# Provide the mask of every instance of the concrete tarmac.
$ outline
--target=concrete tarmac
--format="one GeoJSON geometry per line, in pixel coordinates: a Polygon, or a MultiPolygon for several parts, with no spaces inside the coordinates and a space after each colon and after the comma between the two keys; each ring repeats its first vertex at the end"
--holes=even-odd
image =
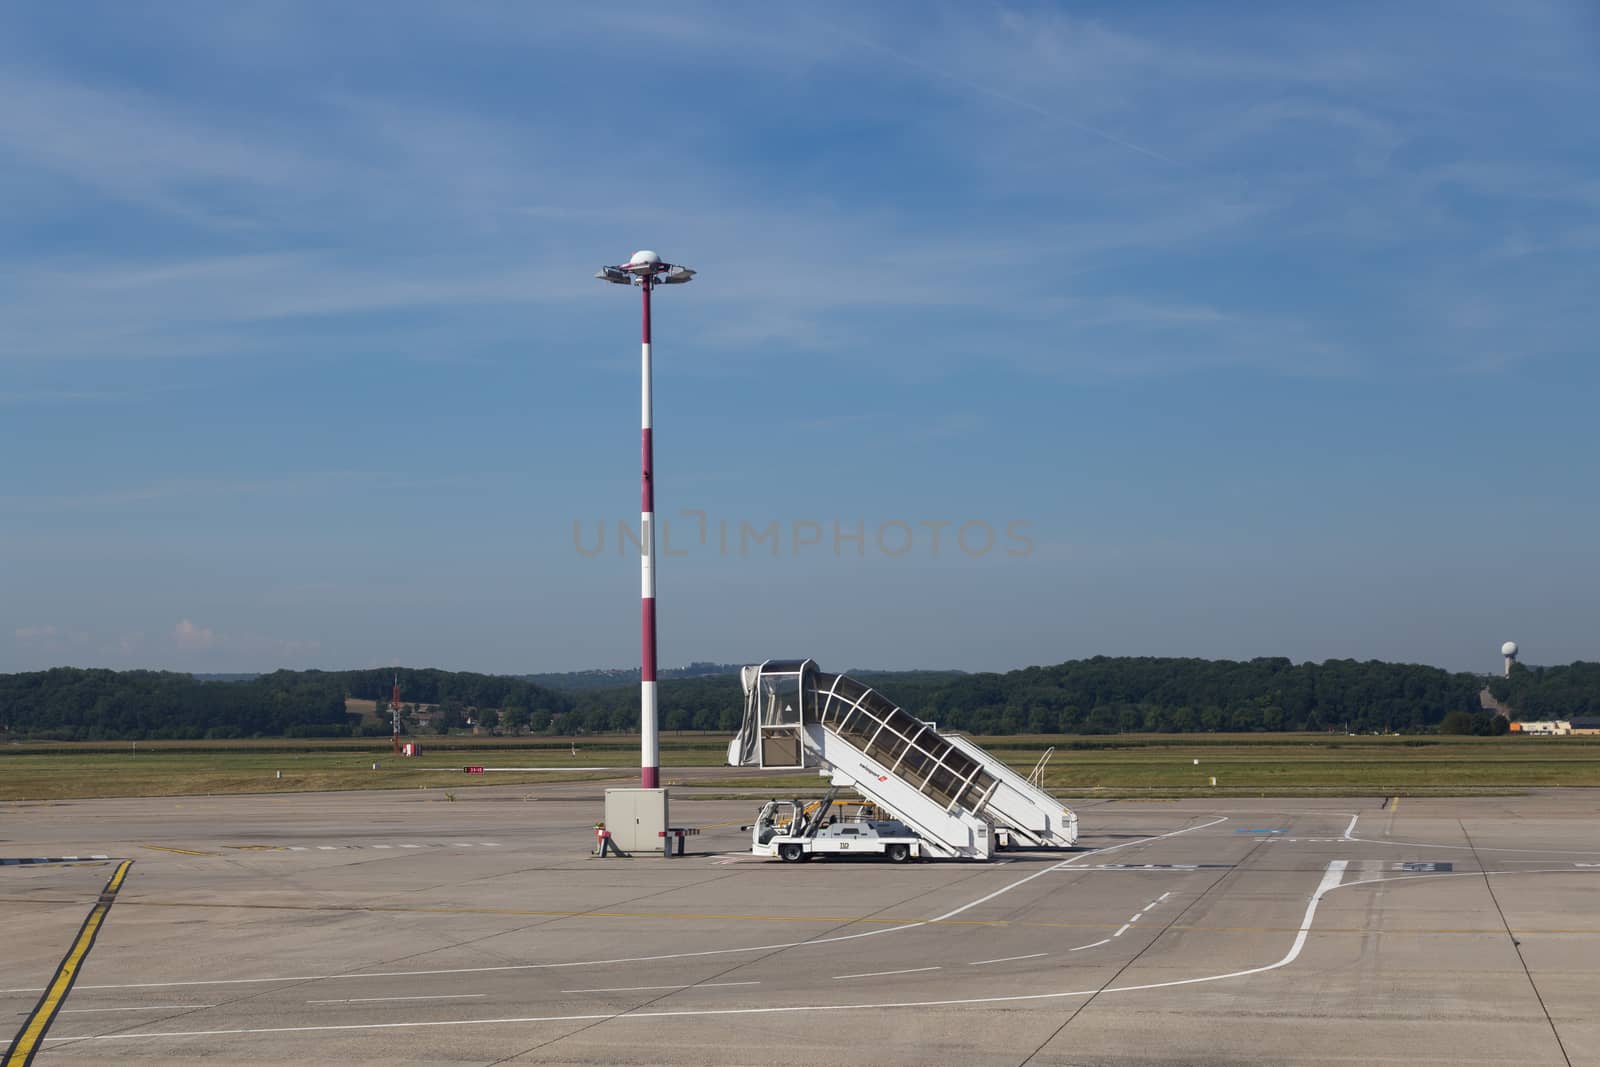
{"type": "Polygon", "coordinates": [[[589,854],[604,782],[468,789],[449,802],[437,791],[0,803],[0,858],[75,861],[0,866],[0,1011],[20,1029],[56,973],[119,858],[135,861],[39,1050],[38,1065],[97,1063],[783,1064],[1600,1064],[1600,1029],[1591,994],[1599,969],[1600,795],[1579,790],[1472,799],[1282,799],[1082,803],[1079,851],[1005,853],[997,863],[814,862],[795,866],[750,857],[744,832],[757,803],[672,796],[673,822],[705,828],[685,856],[596,860],[589,854]]]}

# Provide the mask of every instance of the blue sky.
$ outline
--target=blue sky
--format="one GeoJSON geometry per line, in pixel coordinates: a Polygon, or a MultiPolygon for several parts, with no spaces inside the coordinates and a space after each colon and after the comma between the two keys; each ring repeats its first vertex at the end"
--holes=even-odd
{"type": "Polygon", "coordinates": [[[675,543],[658,568],[663,663],[814,655],[826,666],[1005,668],[1098,654],[1385,658],[1489,671],[1508,636],[1536,663],[1600,658],[1600,451],[1595,254],[1600,251],[1599,18],[1588,4],[1193,7],[1189,5],[383,5],[12,5],[0,20],[0,671],[65,664],[223,671],[406,664],[515,673],[637,663],[637,559],[616,546],[637,502],[637,299],[590,276],[642,246],[701,271],[696,283],[657,294],[657,502],[675,543]]]}

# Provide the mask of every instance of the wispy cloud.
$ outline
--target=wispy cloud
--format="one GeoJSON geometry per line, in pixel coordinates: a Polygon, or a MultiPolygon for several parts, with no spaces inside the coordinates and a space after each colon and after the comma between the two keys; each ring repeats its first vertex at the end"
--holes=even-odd
{"type": "Polygon", "coordinates": [[[194,652],[207,650],[218,644],[219,638],[211,628],[197,625],[184,618],[174,628],[173,637],[177,647],[181,652],[194,652]]]}
{"type": "MultiPolygon", "coordinates": [[[[554,116],[420,92],[297,90],[273,114],[242,119],[231,104],[72,78],[33,63],[0,76],[0,150],[41,183],[66,179],[133,208],[169,216],[195,252],[194,232],[219,234],[231,251],[12,260],[10,300],[0,299],[1,359],[266,356],[282,349],[288,323],[297,349],[347,338],[349,321],[390,350],[423,359],[439,347],[386,321],[398,315],[446,322],[457,353],[506,340],[482,312],[593,307],[600,301],[581,267],[644,229],[691,253],[705,272],[694,339],[707,356],[773,343],[820,351],[857,349],[901,307],[967,308],[1021,323],[1050,298],[1052,275],[1094,280],[1084,299],[1155,306],[1193,302],[1160,262],[1202,263],[1251,247],[1294,260],[1282,238],[1331,242],[1347,256],[1405,241],[1406,226],[1429,226],[1431,239],[1472,240],[1443,205],[1454,188],[1512,205],[1537,200],[1592,209],[1600,187],[1527,152],[1500,155],[1493,140],[1473,136],[1429,94],[1413,94],[1453,53],[1419,76],[1395,50],[1338,34],[1289,34],[1277,19],[1260,20],[1249,43],[1217,33],[1167,34],[1067,13],[941,8],[914,30],[850,7],[783,17],[781,30],[739,17],[708,19],[703,11],[569,14],[553,21],[496,10],[447,20],[417,13],[413,29],[494,50],[513,40],[546,50],[564,33],[618,57],[647,49],[746,75],[756,69],[808,89],[820,70],[850,86],[869,117],[877,95],[915,90],[940,136],[878,122],[905,146],[905,192],[916,193],[919,169],[941,168],[951,205],[933,227],[878,177],[887,160],[869,147],[858,179],[843,171],[809,187],[751,179],[746,163],[729,161],[721,132],[675,107],[662,108],[660,129],[617,131],[607,120],[560,126],[554,116]],[[1451,130],[1450,159],[1410,159],[1425,121],[1451,130]],[[618,167],[651,173],[648,197],[619,196],[618,167]],[[771,276],[775,249],[788,265],[781,286],[771,276]]],[[[1247,291],[1217,306],[1241,330],[1225,349],[1239,365],[1296,375],[1322,372],[1316,353],[1338,347],[1312,292],[1301,293],[1298,332],[1323,336],[1322,348],[1250,343],[1281,336],[1297,282],[1288,269],[1274,273],[1272,310],[1247,291]]],[[[206,42],[270,66],[310,24],[290,7],[271,19],[218,20],[206,42]]],[[[1536,271],[1560,227],[1520,217],[1520,269],[1536,271]]],[[[1406,351],[1333,353],[1338,366],[1396,366],[1406,351]]],[[[1163,374],[1186,366],[1175,346],[1168,358],[1124,361],[1163,374]]],[[[1119,350],[1144,346],[1149,324],[1128,320],[1119,350]]],[[[867,345],[880,360],[904,359],[894,348],[867,345]]],[[[1550,34],[1536,19],[1515,33],[1550,34]]],[[[944,313],[927,320],[944,337],[944,313]]]]}

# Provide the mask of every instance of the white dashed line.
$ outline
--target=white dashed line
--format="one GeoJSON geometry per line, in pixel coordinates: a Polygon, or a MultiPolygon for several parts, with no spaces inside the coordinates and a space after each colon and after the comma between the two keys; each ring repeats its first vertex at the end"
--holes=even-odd
{"type": "Polygon", "coordinates": [[[1100,946],[1109,943],[1110,937],[1090,944],[1079,946],[1069,950],[1074,952],[1100,946]]]}
{"type": "Polygon", "coordinates": [[[482,998],[487,994],[454,994],[450,995],[425,995],[355,998],[323,1000],[307,1000],[306,1004],[336,1004],[403,1001],[482,998]]]}
{"type": "Polygon", "coordinates": [[[1048,955],[1048,953],[1041,952],[1038,953],[978,961],[973,961],[967,965],[975,966],[1036,958],[1048,955]]]}
{"type": "Polygon", "coordinates": [[[761,981],[748,981],[709,983],[686,985],[681,984],[577,989],[562,989],[561,993],[596,993],[669,990],[689,990],[699,988],[711,988],[758,985],[761,981]]]}
{"type": "Polygon", "coordinates": [[[214,1005],[189,1004],[191,1005],[156,1005],[129,1007],[86,1009],[62,1009],[60,1014],[77,1013],[118,1012],[156,1010],[198,1009],[214,1007],[214,1005]]]}
{"type": "Polygon", "coordinates": [[[931,971],[943,969],[937,965],[928,967],[865,973],[834,976],[834,980],[887,976],[931,971]]]}
{"type": "Polygon", "coordinates": [[[337,850],[337,846],[317,846],[318,850],[330,851],[337,850]]]}
{"type": "Polygon", "coordinates": [[[1119,937],[1130,928],[1130,924],[1125,923],[1111,936],[1114,938],[1119,937]]]}
{"type": "Polygon", "coordinates": [[[372,846],[375,849],[389,849],[393,848],[393,846],[386,844],[376,844],[372,846]]]}

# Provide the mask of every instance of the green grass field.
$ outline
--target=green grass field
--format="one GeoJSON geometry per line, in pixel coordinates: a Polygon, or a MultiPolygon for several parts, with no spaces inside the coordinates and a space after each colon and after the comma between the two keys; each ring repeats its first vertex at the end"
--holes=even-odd
{"type": "MultiPolygon", "coordinates": [[[[1556,786],[1600,786],[1600,738],[1425,738],[1262,735],[1123,735],[1100,737],[1000,737],[975,739],[1025,775],[1048,746],[1057,746],[1044,776],[1047,789],[1063,797],[1133,796],[1465,793],[1556,786]]],[[[614,778],[616,772],[553,769],[579,767],[633,767],[637,761],[636,737],[579,738],[575,757],[566,738],[422,738],[424,755],[413,759],[394,757],[385,740],[13,744],[0,747],[0,800],[316,791],[321,790],[438,788],[452,791],[484,786],[614,778]],[[471,765],[552,768],[548,772],[467,775],[460,768],[471,765]]],[[[737,783],[694,773],[723,764],[725,737],[687,734],[662,738],[663,776],[670,784],[759,792],[818,789],[818,776],[779,773],[737,783]]]]}

